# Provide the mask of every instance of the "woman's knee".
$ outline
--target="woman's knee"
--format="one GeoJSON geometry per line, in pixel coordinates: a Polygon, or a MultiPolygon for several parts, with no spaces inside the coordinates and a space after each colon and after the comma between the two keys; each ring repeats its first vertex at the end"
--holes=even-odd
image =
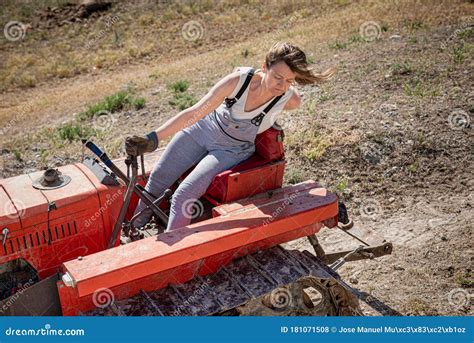
{"type": "Polygon", "coordinates": [[[193,199],[196,200],[200,198],[206,191],[208,187],[212,180],[213,179],[209,180],[205,175],[195,183],[184,180],[179,186],[174,193],[172,199],[172,205],[177,206],[175,205],[181,204],[185,202],[189,199],[193,199]]]}

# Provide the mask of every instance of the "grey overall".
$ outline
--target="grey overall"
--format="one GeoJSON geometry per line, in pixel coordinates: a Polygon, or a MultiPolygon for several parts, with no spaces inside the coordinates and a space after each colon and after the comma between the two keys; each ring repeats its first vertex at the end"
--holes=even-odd
{"type": "MultiPolygon", "coordinates": [[[[232,117],[230,108],[242,92],[233,99],[228,99],[215,110],[191,126],[176,133],[166,148],[152,171],[145,187],[147,191],[158,197],[175,183],[178,178],[191,167],[196,165],[192,171],[179,185],[172,197],[167,231],[188,225],[196,214],[193,210],[193,205],[206,191],[215,176],[221,172],[230,168],[252,156],[255,151],[255,146],[254,142],[262,119],[262,114],[251,119],[240,120],[232,117]],[[229,105],[229,100],[234,102],[229,105]]],[[[151,210],[147,210],[133,222],[136,227],[144,226],[149,220],[152,214],[151,210]]],[[[277,96],[263,112],[267,112],[281,98],[277,96]]],[[[144,202],[140,201],[134,214],[145,208],[144,202]]],[[[194,209],[200,209],[196,205],[194,209]]]]}

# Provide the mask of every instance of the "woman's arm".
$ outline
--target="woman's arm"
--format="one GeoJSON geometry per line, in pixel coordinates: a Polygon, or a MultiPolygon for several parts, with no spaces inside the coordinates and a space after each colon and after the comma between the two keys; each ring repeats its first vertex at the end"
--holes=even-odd
{"type": "Polygon", "coordinates": [[[291,97],[286,103],[283,109],[284,110],[292,110],[296,109],[300,106],[301,102],[301,97],[295,88],[293,88],[293,93],[291,97]]]}
{"type": "Polygon", "coordinates": [[[193,124],[204,117],[206,115],[216,109],[224,100],[227,97],[233,92],[239,81],[240,75],[237,71],[228,75],[215,84],[209,92],[196,104],[182,111],[175,116],[171,118],[156,130],[156,133],[160,141],[165,139],[173,135],[177,132],[193,124]]]}

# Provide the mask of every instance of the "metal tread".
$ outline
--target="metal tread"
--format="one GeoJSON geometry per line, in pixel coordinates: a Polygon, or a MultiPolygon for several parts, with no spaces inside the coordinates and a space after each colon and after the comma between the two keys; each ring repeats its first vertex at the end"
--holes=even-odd
{"type": "Polygon", "coordinates": [[[115,301],[104,308],[97,308],[82,315],[115,316],[119,315],[132,316],[200,316],[217,314],[245,304],[249,301],[268,293],[275,289],[292,283],[305,276],[313,276],[318,278],[331,279],[341,283],[340,278],[318,258],[307,251],[301,252],[297,250],[286,250],[279,246],[278,246],[236,259],[216,272],[202,277],[198,275],[188,282],[178,285],[170,285],[161,289],[147,292],[143,290],[131,298],[115,301]]]}

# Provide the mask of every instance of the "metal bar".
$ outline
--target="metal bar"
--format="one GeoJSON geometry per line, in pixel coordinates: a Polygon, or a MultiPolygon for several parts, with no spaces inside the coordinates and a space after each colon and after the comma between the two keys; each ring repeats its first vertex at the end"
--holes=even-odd
{"type": "MultiPolygon", "coordinates": [[[[365,247],[356,254],[350,256],[346,258],[346,262],[355,261],[373,258],[380,257],[391,254],[392,250],[392,243],[386,243],[379,246],[375,246],[365,247]]],[[[335,252],[336,253],[327,254],[325,261],[328,265],[334,262],[338,259],[346,255],[352,251],[347,249],[347,251],[335,252]]]]}
{"type": "Polygon", "coordinates": [[[305,270],[301,268],[301,267],[291,254],[289,252],[279,245],[274,249],[275,252],[285,260],[290,261],[291,263],[300,274],[304,274],[305,272],[305,270]]]}
{"type": "MultiPolygon", "coordinates": [[[[221,308],[224,308],[225,306],[218,297],[212,288],[213,287],[206,286],[206,288],[211,294],[213,298],[218,304],[221,308]]],[[[198,274],[197,273],[196,278],[203,284],[207,284],[203,278],[198,274]]]]}
{"type": "Polygon", "coordinates": [[[361,253],[360,252],[363,248],[363,246],[359,246],[359,247],[348,253],[337,260],[333,263],[329,265],[329,268],[335,270],[339,269],[342,265],[346,263],[346,259],[347,259],[351,256],[357,254],[361,253]]]}
{"type": "Polygon", "coordinates": [[[164,316],[163,312],[162,312],[153,300],[148,294],[145,290],[141,289],[140,292],[140,293],[146,300],[151,307],[152,312],[154,312],[160,315],[160,316],[164,316]]]}
{"type": "Polygon", "coordinates": [[[114,303],[111,303],[109,307],[111,308],[111,310],[119,316],[127,316],[123,310],[118,304],[113,302],[114,303]]]}
{"type": "MultiPolygon", "coordinates": [[[[95,155],[99,157],[104,164],[114,173],[121,179],[124,181],[127,186],[131,183],[131,181],[109,158],[106,153],[102,152],[100,148],[92,142],[84,140],[81,142],[92,151],[95,155]]],[[[164,212],[157,206],[153,204],[153,200],[150,200],[144,193],[144,188],[134,182],[133,183],[133,190],[138,197],[166,224],[168,223],[168,218],[164,212]]]]}
{"type": "Polygon", "coordinates": [[[278,285],[278,281],[275,279],[263,269],[259,262],[253,257],[251,255],[247,255],[245,258],[248,262],[251,265],[265,278],[270,282],[275,285],[278,285]]]}
{"type": "MultiPolygon", "coordinates": [[[[112,248],[115,244],[115,242],[122,228],[122,224],[125,218],[126,213],[128,209],[133,191],[133,186],[136,180],[137,172],[136,166],[132,166],[132,176],[130,180],[130,183],[127,188],[122,206],[118,217],[115,223],[114,228],[110,237],[108,244],[108,249],[112,248]]],[[[136,160],[132,162],[136,164],[136,160]]]]}
{"type": "Polygon", "coordinates": [[[228,270],[224,267],[221,268],[221,269],[230,279],[233,283],[239,285],[245,292],[248,296],[253,297],[253,293],[243,284],[236,278],[230,270],[228,270]]]}
{"type": "Polygon", "coordinates": [[[308,236],[307,237],[315,252],[318,258],[319,258],[324,261],[326,253],[320,244],[315,234],[308,236]]]}

